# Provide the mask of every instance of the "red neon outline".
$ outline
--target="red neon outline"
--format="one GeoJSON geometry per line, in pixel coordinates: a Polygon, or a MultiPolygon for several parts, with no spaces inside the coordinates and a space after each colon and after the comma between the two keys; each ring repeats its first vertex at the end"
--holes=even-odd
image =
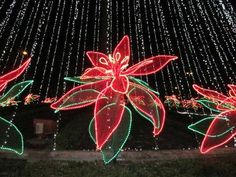
{"type": "MultiPolygon", "coordinates": [[[[101,149],[108,140],[115,130],[116,130],[120,123],[121,122],[125,107],[121,104],[116,105],[116,106],[120,106],[122,107],[119,117],[117,114],[116,118],[113,119],[116,120],[117,124],[115,125],[114,126],[112,130],[107,134],[105,139],[101,141],[100,137],[98,136],[99,134],[98,130],[99,132],[100,128],[98,127],[98,123],[99,121],[97,117],[97,111],[98,113],[100,109],[99,108],[100,106],[98,105],[100,100],[101,102],[103,98],[103,97],[107,95],[104,95],[108,92],[115,94],[115,93],[111,87],[107,87],[100,93],[97,100],[95,104],[94,112],[95,122],[95,127],[96,143],[97,147],[95,147],[99,150],[101,150],[101,149]]],[[[117,93],[121,96],[122,95],[123,97],[123,94],[121,94],[117,93]]],[[[119,100],[114,100],[117,101],[119,100]]],[[[111,101],[110,99],[109,101],[111,101]]]]}
{"type": "MultiPolygon", "coordinates": [[[[69,91],[58,100],[54,103],[49,106],[53,109],[60,110],[68,110],[80,108],[90,105],[96,102],[96,100],[91,102],[86,103],[86,104],[74,106],[63,108],[64,107],[60,108],[59,106],[64,102],[65,98],[71,95],[73,95],[73,93],[81,90],[92,89],[93,89],[93,85],[94,87],[98,87],[100,85],[98,84],[103,84],[105,86],[110,82],[112,81],[109,80],[101,80],[103,81],[99,81],[83,85],[78,86],[74,88],[69,91]]],[[[101,87],[103,88],[96,91],[103,91],[101,90],[105,87],[101,87]]],[[[98,96],[94,97],[97,98],[97,97],[98,96]]],[[[97,89],[99,88],[95,88],[97,89]]]]}
{"type": "Polygon", "coordinates": [[[152,74],[157,72],[159,71],[169,63],[170,61],[175,60],[179,57],[175,56],[167,55],[157,55],[159,56],[154,56],[150,58],[144,60],[134,65],[126,70],[123,74],[127,74],[132,76],[136,76],[152,74]],[[154,65],[156,64],[157,66],[154,65]]]}
{"type": "Polygon", "coordinates": [[[107,55],[104,54],[100,52],[91,51],[87,51],[86,54],[93,65],[93,66],[97,67],[101,67],[105,69],[111,69],[111,68],[109,64],[109,60],[107,56],[107,55]],[[101,57],[105,59],[107,61],[108,65],[105,65],[99,62],[99,60],[101,57]],[[93,57],[96,56],[95,58],[93,57]]]}
{"type": "Polygon", "coordinates": [[[118,92],[122,94],[126,94],[128,90],[129,86],[129,80],[127,76],[118,76],[120,77],[116,77],[112,80],[111,85],[111,89],[112,87],[113,91],[118,92]]]}
{"type": "Polygon", "coordinates": [[[129,63],[130,55],[130,41],[128,36],[126,34],[117,45],[115,49],[114,48],[113,57],[114,58],[116,59],[116,54],[119,53],[121,54],[120,58],[118,62],[119,62],[120,68],[123,66],[128,64],[129,63]],[[125,57],[129,57],[128,58],[126,61],[125,57]],[[120,52],[125,52],[123,53],[120,52]]]}
{"type": "Polygon", "coordinates": [[[205,89],[201,87],[196,84],[193,84],[193,86],[194,90],[198,92],[201,95],[205,97],[214,101],[219,101],[221,102],[227,98],[228,97],[216,91],[209,89],[205,89]]]}
{"type": "MultiPolygon", "coordinates": [[[[150,94],[157,103],[157,105],[162,112],[162,113],[158,114],[160,115],[160,128],[157,128],[157,123],[155,118],[152,118],[154,117],[142,109],[140,109],[138,106],[137,109],[141,110],[141,112],[145,113],[146,115],[150,116],[150,117],[153,121],[154,126],[154,130],[153,131],[154,137],[160,134],[161,132],[164,127],[166,116],[166,114],[164,106],[158,97],[154,94],[144,87],[140,85],[136,84],[132,82],[130,82],[130,85],[134,87],[141,88],[139,89],[144,90],[150,94]]],[[[129,97],[128,97],[129,99],[131,98],[129,97]]],[[[133,102],[132,99],[131,101],[133,102]]]]}
{"type": "Polygon", "coordinates": [[[235,97],[236,95],[236,85],[232,84],[230,84],[226,85],[230,88],[230,90],[232,93],[229,92],[230,96],[235,97]]]}
{"type": "Polygon", "coordinates": [[[28,66],[31,60],[31,58],[30,58],[27,60],[21,65],[16,69],[10,72],[5,74],[6,75],[0,76],[0,92],[6,87],[7,83],[15,79],[23,73],[28,66]]]}
{"type": "Polygon", "coordinates": [[[235,98],[236,97],[235,93],[231,90],[229,90],[229,96],[235,98]]]}
{"type": "Polygon", "coordinates": [[[101,67],[92,67],[94,68],[89,68],[85,70],[85,71],[80,78],[83,79],[99,78],[109,77],[113,76],[111,74],[107,74],[106,72],[107,70],[101,67]]]}
{"type": "Polygon", "coordinates": [[[0,87],[0,92],[6,87],[7,83],[6,81],[5,83],[1,84],[0,87]]]}
{"type": "MultiPolygon", "coordinates": [[[[160,70],[171,61],[177,59],[177,56],[163,55],[155,56],[145,60],[127,69],[130,56],[130,41],[128,36],[126,34],[117,45],[114,50],[113,54],[108,56],[102,53],[98,52],[91,51],[85,52],[94,67],[87,69],[82,76],[81,79],[93,78],[104,79],[110,78],[110,79],[103,88],[100,93],[95,100],[94,117],[99,110],[98,109],[99,100],[105,99],[101,96],[108,90],[122,96],[128,92],[130,81],[129,83],[128,76],[131,75],[142,75],[151,74],[156,72],[160,70]]],[[[157,135],[163,130],[165,119],[165,110],[163,105],[157,96],[147,89],[145,87],[139,86],[139,88],[144,89],[150,94],[157,103],[162,114],[160,118],[160,124],[161,124],[159,129],[155,127],[153,131],[155,137],[157,135]]],[[[121,105],[123,109],[120,113],[115,119],[119,120],[117,124],[113,128],[111,132],[108,132],[108,135],[102,143],[98,136],[98,133],[96,132],[96,139],[97,149],[101,149],[106,142],[119,125],[123,114],[124,109],[123,105],[121,105]]],[[[79,86],[69,91],[56,102],[51,105],[51,109],[58,109],[61,103],[63,103],[64,98],[69,95],[81,88],[83,86],[79,86]]],[[[79,106],[73,106],[61,109],[59,110],[67,110],[71,109],[80,108],[89,105],[93,103],[87,103],[79,106]]],[[[83,85],[85,87],[91,86],[97,82],[92,83],[83,85]]],[[[95,122],[95,131],[100,131],[99,130],[96,121],[95,122]]],[[[156,122],[154,119],[154,125],[156,122]]]]}
{"type": "Polygon", "coordinates": [[[222,142],[213,146],[209,147],[204,147],[208,138],[211,138],[209,137],[208,136],[212,130],[210,129],[214,129],[212,127],[214,126],[216,121],[217,121],[218,117],[228,117],[223,115],[225,114],[234,113],[235,113],[236,116],[236,110],[233,111],[227,111],[223,112],[214,118],[214,119],[211,123],[202,142],[200,149],[200,152],[204,154],[205,154],[210,151],[218,147],[223,145],[232,139],[236,134],[236,132],[232,133],[232,135],[228,138],[226,139],[222,142]]]}
{"type": "Polygon", "coordinates": [[[4,81],[9,82],[13,80],[22,74],[28,66],[31,60],[31,58],[30,58],[26,61],[20,66],[16,69],[0,77],[0,80],[6,80],[4,81]]]}

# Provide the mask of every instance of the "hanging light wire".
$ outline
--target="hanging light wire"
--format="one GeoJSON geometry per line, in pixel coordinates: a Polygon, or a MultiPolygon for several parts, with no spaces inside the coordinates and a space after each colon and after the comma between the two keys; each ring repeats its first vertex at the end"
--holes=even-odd
{"type": "MultiPolygon", "coordinates": [[[[45,42],[46,30],[47,32],[48,27],[48,23],[45,22],[49,21],[49,19],[52,11],[53,3],[54,2],[49,1],[47,4],[45,0],[45,2],[43,6],[41,15],[39,21],[37,31],[35,36],[35,40],[34,40],[31,52],[31,56],[35,56],[34,55],[36,51],[37,45],[39,48],[37,59],[34,58],[34,59],[36,62],[33,75],[32,78],[32,80],[35,80],[36,77],[39,64],[40,58],[42,51],[43,45],[45,42]],[[40,45],[38,45],[40,38],[41,40],[41,41],[40,45]],[[44,30],[42,29],[43,25],[45,23],[44,30]]],[[[31,85],[29,91],[31,93],[32,93],[33,85],[31,85]]]]}

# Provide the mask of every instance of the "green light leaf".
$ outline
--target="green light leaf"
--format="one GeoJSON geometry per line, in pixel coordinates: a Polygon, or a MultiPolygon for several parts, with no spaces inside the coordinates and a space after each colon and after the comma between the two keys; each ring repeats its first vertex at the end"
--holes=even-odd
{"type": "Polygon", "coordinates": [[[133,77],[129,77],[130,79],[136,83],[141,85],[147,88],[147,89],[151,91],[159,96],[160,94],[160,93],[149,86],[148,83],[147,83],[144,81],[140,79],[133,77]]]}
{"type": "Polygon", "coordinates": [[[154,127],[159,128],[161,128],[160,127],[162,123],[160,119],[160,112],[157,104],[153,97],[144,89],[142,89],[142,90],[136,87],[134,87],[129,91],[127,95],[128,99],[132,105],[135,110],[144,118],[150,122],[151,122],[154,127]],[[146,96],[141,98],[138,97],[141,93],[138,91],[142,91],[142,92],[142,96],[146,96]],[[156,124],[155,124],[153,119],[156,119],[156,124]],[[145,108],[142,112],[142,110],[141,107],[145,108]],[[135,98],[135,97],[137,94],[137,98],[135,98]],[[145,106],[143,107],[143,105],[147,105],[145,106]],[[149,114],[146,113],[149,112],[149,114]]]}
{"type": "Polygon", "coordinates": [[[3,106],[5,102],[9,100],[13,99],[21,94],[29,85],[33,83],[33,81],[31,80],[27,80],[29,81],[25,81],[18,83],[12,87],[9,91],[0,98],[0,104],[3,104],[3,106]]]}
{"type": "Polygon", "coordinates": [[[21,133],[16,126],[12,123],[1,117],[0,118],[0,149],[6,151],[10,151],[15,153],[22,156],[24,149],[23,137],[21,133]]]}
{"type": "Polygon", "coordinates": [[[88,104],[93,103],[97,100],[97,96],[98,96],[100,92],[93,89],[85,89],[87,90],[82,90],[75,92],[67,97],[63,102],[58,108],[58,109],[54,111],[57,112],[60,110],[66,109],[74,107],[83,107],[83,106],[88,104]]]}
{"type": "MultiPolygon", "coordinates": [[[[118,127],[113,133],[112,135],[107,142],[106,142],[101,151],[104,163],[106,164],[110,163],[113,159],[115,159],[122,149],[126,142],[129,136],[131,128],[132,122],[132,113],[129,108],[125,106],[125,108],[123,116],[121,121],[118,127]]],[[[91,137],[94,142],[95,143],[96,143],[95,136],[95,131],[94,118],[93,118],[90,123],[89,128],[89,132],[91,137]]],[[[106,105],[103,109],[107,108],[107,106],[106,105]]]]}
{"type": "MultiPolygon", "coordinates": [[[[195,123],[188,126],[188,129],[197,133],[205,136],[208,128],[209,128],[209,126],[215,117],[209,117],[202,119],[199,121],[195,123]]],[[[219,132],[216,134],[208,135],[208,137],[218,137],[222,136],[231,131],[234,127],[235,126],[229,126],[229,128],[223,131],[219,132]]],[[[229,121],[229,119],[225,117],[222,117],[217,119],[223,120],[221,121],[223,122],[229,121]]]]}
{"type": "Polygon", "coordinates": [[[216,113],[219,113],[222,112],[216,109],[217,104],[209,100],[197,100],[198,104],[199,103],[208,109],[216,113]]]}
{"type": "Polygon", "coordinates": [[[74,82],[80,84],[84,84],[99,81],[97,80],[101,80],[102,79],[97,79],[93,78],[89,79],[80,79],[80,76],[76,76],[78,77],[65,77],[64,80],[74,82]]]}

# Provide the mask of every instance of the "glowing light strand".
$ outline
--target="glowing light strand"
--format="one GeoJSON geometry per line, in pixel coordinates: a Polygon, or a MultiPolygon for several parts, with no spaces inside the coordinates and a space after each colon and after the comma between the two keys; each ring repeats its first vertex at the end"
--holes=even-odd
{"type": "MultiPolygon", "coordinates": [[[[83,0],[84,1],[80,1],[82,5],[80,5],[81,7],[81,13],[80,26],[78,30],[79,34],[77,35],[79,36],[78,40],[77,44],[78,42],[77,48],[76,61],[77,61],[76,64],[75,71],[75,75],[77,75],[79,69],[78,67],[79,57],[79,51],[80,53],[79,47],[80,49],[82,39],[81,39],[83,26],[85,22],[84,18],[86,18],[85,15],[85,1],[83,0]]],[[[67,66],[65,74],[64,74],[66,78],[68,76],[70,63],[71,57],[71,55],[69,55],[68,58],[67,66]]],[[[67,91],[66,90],[67,84],[64,80],[64,88],[63,92],[67,91]]],[[[75,30],[74,32],[76,32],[75,30]]],[[[77,19],[78,21],[78,18],[77,19]]]]}
{"type": "MultiPolygon", "coordinates": [[[[179,68],[178,63],[174,62],[176,63],[171,63],[171,67],[173,71],[174,76],[176,83],[172,85],[175,85],[174,90],[172,90],[172,93],[175,93],[177,90],[179,95],[180,96],[182,97],[182,93],[180,87],[181,84],[182,86],[182,81],[183,79],[180,73],[180,69],[179,68]]],[[[167,48],[169,52],[174,53],[173,49],[173,45],[170,39],[170,33],[166,25],[164,24],[167,24],[165,18],[160,18],[160,21],[162,21],[165,38],[167,48]]],[[[164,13],[162,5],[160,4],[159,6],[161,14],[159,17],[164,16],[164,13]]],[[[171,77],[169,74],[169,78],[171,77]]]]}
{"type": "Polygon", "coordinates": [[[10,6],[6,11],[6,17],[1,21],[0,26],[0,38],[2,38],[3,32],[4,32],[7,25],[9,21],[11,16],[16,3],[16,0],[13,0],[13,1],[10,6]]]}
{"type": "MultiPolygon", "coordinates": [[[[45,18],[46,20],[45,15],[46,14],[48,7],[46,2],[48,1],[45,0],[42,8],[41,14],[39,20],[38,26],[37,27],[37,31],[35,35],[34,34],[34,39],[33,44],[31,48],[31,56],[34,56],[36,48],[38,45],[39,37],[41,33],[41,30],[44,23],[45,25],[45,18]]],[[[37,62],[36,67],[39,61],[37,59],[37,62]]],[[[51,3],[52,2],[48,3],[51,4],[51,3]]]]}
{"type": "MultiPolygon", "coordinates": [[[[20,10],[16,18],[16,21],[15,21],[11,30],[6,44],[5,45],[4,49],[1,55],[0,60],[1,61],[3,62],[4,58],[4,55],[8,53],[7,50],[9,47],[10,43],[12,43],[12,39],[14,42],[14,39],[15,41],[17,36],[25,14],[29,1],[30,0],[25,1],[27,2],[22,3],[21,8],[20,6],[20,10]]],[[[9,59],[9,56],[8,59],[4,61],[5,64],[2,70],[2,73],[4,73],[6,69],[7,64],[9,59]]],[[[10,49],[10,51],[12,51],[12,47],[14,46],[11,46],[10,49]]]]}
{"type": "MultiPolygon", "coordinates": [[[[26,49],[30,48],[29,47],[28,45],[31,35],[32,35],[33,27],[34,27],[37,15],[38,15],[39,9],[40,6],[42,1],[39,1],[41,2],[37,4],[36,11],[34,15],[33,14],[33,21],[31,25],[30,24],[30,20],[28,22],[26,26],[26,29],[24,33],[23,38],[23,39],[27,38],[25,37],[28,36],[25,44],[23,48],[26,49]],[[27,32],[29,27],[31,27],[29,31],[30,32],[27,32]]],[[[24,45],[23,44],[23,40],[21,40],[20,46],[24,45]]],[[[18,58],[20,54],[20,52],[18,53],[17,54],[16,58],[18,58]]],[[[27,71],[24,73],[24,77],[26,75],[27,71]]],[[[30,16],[29,19],[31,19],[32,19],[32,16],[30,16]]],[[[13,66],[15,66],[16,63],[15,62],[13,66]]]]}
{"type": "Polygon", "coordinates": [[[213,15],[213,18],[220,30],[221,34],[221,36],[225,42],[226,48],[232,57],[235,58],[235,57],[231,51],[230,49],[232,49],[236,53],[234,45],[236,41],[235,40],[235,34],[233,33],[234,27],[236,23],[236,20],[232,19],[235,18],[235,14],[231,14],[230,12],[230,8],[229,11],[224,4],[225,3],[221,0],[219,0],[217,5],[214,1],[206,1],[208,7],[213,15]],[[225,22],[229,22],[228,23],[231,27],[230,29],[228,25],[226,26],[225,27],[225,22]],[[212,8],[213,7],[217,10],[213,10],[212,8]],[[215,12],[217,11],[218,13],[215,12]],[[216,18],[217,17],[219,18],[216,18]],[[222,19],[224,20],[221,20],[222,19]]]}
{"type": "MultiPolygon", "coordinates": [[[[68,59],[66,63],[66,67],[65,69],[64,76],[67,77],[68,75],[70,63],[71,55],[72,55],[72,51],[74,43],[75,30],[75,26],[76,22],[77,21],[79,16],[79,12],[78,7],[80,7],[79,4],[79,2],[83,3],[80,1],[78,1],[76,0],[75,5],[75,12],[72,24],[71,41],[69,45],[69,48],[68,59]]],[[[66,89],[67,86],[65,81],[63,81],[63,94],[65,93],[66,89]]],[[[78,67],[78,58],[76,58],[75,73],[76,76],[76,71],[78,67]]],[[[84,7],[84,2],[81,6],[81,9],[85,8],[84,7]]],[[[57,87],[57,88],[59,92],[59,84],[57,87]]],[[[82,19],[83,17],[83,13],[82,13],[81,17],[82,19]]],[[[81,30],[81,28],[78,29],[81,30]]],[[[80,35],[79,38],[80,39],[80,35]]],[[[80,42],[80,40],[78,41],[80,42]]],[[[78,53],[77,54],[78,56],[78,53]]]]}
{"type": "Polygon", "coordinates": [[[73,17],[72,26],[72,37],[74,33],[73,29],[74,30],[75,21],[76,17],[75,16],[72,16],[73,6],[75,10],[77,6],[76,4],[78,4],[75,2],[78,2],[73,0],[71,3],[70,8],[68,20],[67,27],[66,31],[65,44],[63,48],[63,52],[61,58],[62,60],[60,66],[58,78],[57,83],[56,91],[54,96],[58,97],[59,90],[62,74],[62,69],[64,64],[65,58],[66,49],[68,41],[68,35],[70,27],[71,19],[73,17]]]}
{"type": "MultiPolygon", "coordinates": [[[[48,13],[47,17],[43,12],[41,17],[40,19],[39,26],[40,28],[44,22],[45,26],[45,27],[43,31],[42,32],[41,28],[37,31],[38,35],[41,33],[42,34],[43,34],[42,38],[41,43],[38,54],[37,59],[35,59],[36,61],[35,69],[34,69],[35,71],[33,75],[33,80],[35,80],[37,73],[40,59],[42,52],[43,47],[45,42],[46,42],[45,39],[46,33],[48,29],[49,24],[48,22],[50,18],[52,12],[53,6],[53,2],[50,1],[48,5],[49,5],[49,9],[46,5],[45,10],[47,11],[48,9],[48,13]],[[45,20],[46,16],[47,18],[45,22],[45,20]]],[[[33,55],[35,51],[34,46],[36,49],[36,47],[38,43],[37,39],[40,39],[39,38],[39,37],[37,38],[37,36],[36,37],[36,39],[33,46],[32,53],[33,55]]],[[[30,91],[31,93],[32,88],[31,86],[30,91]]]]}
{"type": "Polygon", "coordinates": [[[84,70],[85,58],[85,53],[87,42],[87,34],[89,19],[90,5],[90,1],[88,1],[87,4],[86,12],[85,27],[84,36],[83,51],[82,55],[83,61],[82,60],[81,74],[83,70],[84,70]]]}
{"type": "MultiPolygon", "coordinates": [[[[33,6],[33,7],[30,14],[29,19],[27,22],[25,31],[24,32],[24,33],[19,46],[22,46],[23,44],[24,39],[26,39],[26,34],[28,34],[29,37],[31,33],[27,33],[29,26],[30,27],[29,23],[30,24],[32,17],[33,16],[34,16],[34,20],[35,20],[38,10],[38,8],[40,4],[39,2],[36,8],[36,12],[35,10],[35,6],[33,6]]],[[[20,52],[18,52],[15,58],[16,58],[15,60],[12,68],[15,68],[17,61],[18,58],[20,54],[20,52]]],[[[12,45],[12,46],[16,46],[15,45],[16,39],[16,37],[12,45]]],[[[13,53],[12,52],[13,47],[12,47],[10,51],[9,52],[9,53],[13,53]]],[[[20,62],[21,60],[20,65],[22,61],[22,56],[20,59],[20,62]]],[[[10,56],[11,55],[8,55],[8,59],[10,56]]],[[[32,30],[32,26],[33,26],[32,24],[31,28],[32,30]]]]}
{"type": "MultiPolygon", "coordinates": [[[[169,50],[167,51],[173,53],[173,50],[172,52],[170,46],[171,42],[169,41],[168,40],[168,30],[165,24],[166,24],[164,17],[163,19],[164,14],[163,13],[163,9],[161,3],[158,4],[158,9],[156,9],[157,14],[158,12],[157,21],[157,22],[160,26],[160,31],[161,31],[160,35],[160,39],[161,41],[165,40],[162,42],[163,52],[166,53],[164,45],[164,42],[166,43],[166,48],[169,50]],[[162,27],[162,32],[161,29],[162,27]],[[164,33],[163,35],[161,34],[164,33]]],[[[171,88],[171,92],[173,93],[175,92],[174,87],[174,85],[177,85],[177,89],[178,87],[179,89],[178,84],[174,84],[172,80],[169,67],[167,67],[168,78],[170,83],[171,88]]],[[[179,80],[181,83],[181,80],[177,79],[176,78],[176,74],[175,70],[173,66],[173,63],[171,63],[171,67],[173,71],[174,75],[175,81],[179,80]]],[[[150,8],[151,13],[151,17],[153,20],[153,16],[151,6],[150,8]]],[[[162,71],[162,77],[164,81],[165,77],[164,79],[164,74],[162,71]]],[[[157,6],[157,5],[155,1],[154,3],[155,9],[157,6]]],[[[156,83],[157,83],[157,79],[155,74],[156,83]]],[[[156,43],[158,42],[157,40],[156,43]]],[[[166,87],[165,84],[164,86],[166,87]]],[[[167,88],[166,91],[167,93],[167,88]]],[[[165,94],[167,94],[166,92],[165,94]]],[[[146,3],[145,4],[146,6],[146,3]]]]}
{"type": "Polygon", "coordinates": [[[221,45],[217,45],[215,44],[220,44],[220,42],[217,37],[217,35],[214,29],[214,26],[211,21],[209,15],[208,15],[204,6],[199,0],[197,0],[198,5],[197,6],[199,10],[199,11],[202,15],[204,20],[207,27],[207,29],[211,37],[210,39],[211,39],[213,43],[215,48],[219,55],[219,59],[221,59],[221,61],[224,66],[225,70],[224,70],[228,78],[231,80],[231,78],[228,72],[227,68],[230,70],[233,75],[235,75],[229,61],[228,62],[228,58],[224,51],[224,50],[221,45]],[[223,58],[225,58],[227,63],[228,63],[227,67],[226,66],[225,62],[224,62],[223,58]]]}
{"type": "MultiPolygon", "coordinates": [[[[132,29],[131,18],[131,14],[130,1],[127,1],[127,5],[128,17],[128,25],[129,31],[131,42],[131,47],[132,51],[131,52],[131,56],[130,54],[131,58],[135,57],[134,56],[134,51],[133,47],[134,48],[133,44],[132,40],[133,42],[133,34],[132,29]]],[[[118,9],[116,9],[117,19],[116,23],[117,27],[116,27],[118,30],[118,9]]],[[[133,63],[134,65],[133,60],[131,60],[131,64],[133,65],[133,63]]],[[[117,40],[118,42],[118,39],[117,40]]]]}
{"type": "Polygon", "coordinates": [[[93,50],[94,50],[97,48],[95,47],[96,43],[96,38],[97,40],[96,35],[98,28],[98,24],[100,19],[98,18],[100,18],[98,8],[99,10],[99,7],[98,0],[96,0],[95,5],[95,18],[96,16],[94,23],[93,39],[93,50]]]}
{"type": "MultiPolygon", "coordinates": [[[[45,65],[43,66],[45,66],[43,71],[42,74],[41,82],[39,88],[39,95],[42,95],[42,90],[44,85],[47,85],[43,83],[45,82],[45,76],[48,68],[49,62],[50,53],[52,49],[53,45],[52,46],[53,42],[55,33],[56,25],[58,21],[58,16],[62,2],[62,0],[59,0],[58,3],[56,11],[56,15],[52,25],[53,27],[50,40],[49,44],[49,48],[48,48],[46,57],[45,61],[45,65]]],[[[47,23],[51,22],[52,21],[48,21],[47,23]]]]}
{"type": "MultiPolygon", "coordinates": [[[[172,7],[170,2],[168,1],[167,0],[167,5],[170,13],[170,17],[172,18],[170,18],[173,28],[174,36],[178,39],[178,35],[177,32],[180,27],[179,22],[180,21],[176,20],[177,25],[175,25],[174,21],[172,20],[176,18],[173,17],[177,15],[176,14],[175,10],[172,11],[171,7],[172,7]]],[[[187,78],[186,70],[187,72],[187,67],[184,62],[183,60],[179,60],[181,61],[182,71],[184,75],[184,78],[186,82],[188,88],[190,88],[190,84],[188,80],[189,79],[185,79],[187,78]]],[[[180,47],[181,46],[179,41],[180,40],[176,40],[177,45],[180,58],[184,58],[182,57],[184,56],[182,51],[180,47]]],[[[182,80],[181,84],[179,84],[181,89],[183,93],[185,93],[184,91],[185,89],[182,82],[184,81],[182,80]]],[[[180,35],[181,41],[183,41],[183,39],[182,35],[180,35]]],[[[182,97],[185,98],[186,98],[186,94],[183,94],[182,97]]],[[[187,63],[189,63],[188,61],[188,57],[187,59],[187,63]]],[[[190,93],[191,95],[191,90],[190,93]]],[[[189,67],[189,64],[188,65],[189,67]]]]}
{"type": "MultiPolygon", "coordinates": [[[[201,46],[200,55],[202,56],[204,63],[210,67],[210,70],[213,74],[214,75],[213,80],[216,85],[215,86],[220,89],[222,87],[220,87],[218,78],[220,79],[221,83],[223,82],[221,74],[218,67],[217,67],[215,62],[214,62],[214,56],[213,56],[208,44],[207,39],[206,41],[206,36],[203,31],[202,27],[200,24],[198,13],[197,13],[195,8],[194,7],[192,0],[190,1],[189,2],[190,12],[192,15],[191,14],[192,20],[190,17],[189,20],[191,24],[192,22],[192,25],[196,26],[196,31],[194,27],[193,29],[194,33],[194,38],[196,42],[197,46],[201,46]],[[200,43],[199,43],[197,39],[199,39],[200,43]],[[213,68],[212,63],[214,64],[214,66],[213,68]],[[218,77],[215,75],[218,74],[218,77]],[[212,59],[213,61],[213,62],[211,62],[212,59]],[[216,68],[216,73],[215,71],[216,68]],[[204,55],[205,53],[205,57],[204,55]],[[198,24],[200,25],[197,25],[198,24]]],[[[211,77],[210,75],[209,77],[211,77]]],[[[205,78],[204,79],[205,81],[205,78]]]]}
{"type": "MultiPolygon", "coordinates": [[[[55,42],[56,43],[54,49],[53,56],[51,64],[50,71],[48,78],[48,85],[47,83],[45,98],[49,97],[48,96],[49,89],[51,81],[52,75],[53,72],[55,67],[53,67],[55,62],[56,54],[56,53],[58,49],[58,44],[61,30],[62,22],[64,14],[65,8],[65,2],[64,0],[62,7],[62,12],[60,14],[59,18],[59,22],[57,32],[56,36],[57,35],[55,42]]],[[[67,37],[66,39],[64,45],[65,47],[67,43],[67,37]]],[[[69,23],[70,19],[70,17],[68,20],[69,23]]],[[[63,58],[60,60],[64,60],[63,58]]],[[[66,35],[67,36],[67,32],[66,35]]],[[[67,31],[68,33],[68,30],[67,31]]],[[[59,81],[60,83],[60,80],[59,81]]]]}

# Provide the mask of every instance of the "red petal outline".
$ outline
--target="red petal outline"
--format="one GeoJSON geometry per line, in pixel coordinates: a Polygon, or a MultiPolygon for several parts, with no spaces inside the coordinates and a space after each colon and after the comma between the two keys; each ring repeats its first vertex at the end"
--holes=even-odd
{"type": "Polygon", "coordinates": [[[129,78],[128,80],[127,76],[118,76],[120,77],[115,77],[112,82],[111,84],[111,88],[116,92],[118,92],[122,94],[123,94],[127,93],[129,86],[129,78]]]}
{"type": "Polygon", "coordinates": [[[129,62],[130,56],[130,41],[128,36],[127,35],[122,38],[122,39],[116,47],[113,53],[113,57],[119,64],[120,69],[121,67],[125,66],[127,67],[129,62]]]}
{"type": "Polygon", "coordinates": [[[0,92],[6,87],[7,83],[6,82],[2,84],[0,86],[0,92]]]}
{"type": "Polygon", "coordinates": [[[223,127],[222,123],[218,123],[219,119],[220,121],[219,117],[226,117],[229,119],[229,123],[226,123],[228,124],[224,126],[230,126],[228,125],[235,126],[236,126],[236,120],[235,122],[236,114],[236,110],[234,111],[226,111],[216,116],[214,120],[211,123],[209,127],[203,140],[200,148],[200,152],[204,154],[218,147],[223,145],[229,141],[235,136],[236,132],[234,129],[233,133],[227,134],[225,138],[221,140],[222,139],[212,138],[208,137],[208,135],[215,134],[214,132],[216,131],[217,126],[221,128],[223,127]],[[216,141],[218,142],[215,142],[216,141]]]}
{"type": "Polygon", "coordinates": [[[205,89],[195,84],[193,84],[193,86],[194,90],[198,92],[201,95],[205,97],[214,101],[218,101],[222,102],[223,100],[227,99],[227,96],[224,95],[216,91],[208,89],[205,89]]]}
{"type": "Polygon", "coordinates": [[[0,77],[0,80],[7,82],[9,82],[13,80],[22,74],[28,66],[31,60],[31,58],[30,58],[26,61],[20,66],[16,69],[0,77]]]}
{"type": "Polygon", "coordinates": [[[93,65],[93,66],[97,67],[101,67],[107,70],[110,70],[111,68],[108,56],[104,54],[99,52],[89,51],[87,52],[86,53],[86,54],[93,65]]]}
{"type": "Polygon", "coordinates": [[[224,100],[218,105],[217,106],[216,108],[219,110],[223,111],[230,110],[230,108],[226,108],[224,105],[228,104],[234,107],[236,107],[236,100],[235,100],[231,97],[229,97],[224,100]]]}
{"type": "Polygon", "coordinates": [[[94,114],[95,120],[95,129],[96,139],[97,149],[101,150],[101,149],[108,140],[114,131],[116,130],[120,123],[124,112],[124,95],[113,91],[110,87],[106,87],[100,94],[95,104],[94,114]],[[99,112],[100,110],[110,104],[114,104],[114,109],[110,108],[106,109],[105,113],[107,113],[105,115],[101,115],[99,112]]]}
{"type": "Polygon", "coordinates": [[[170,61],[175,60],[179,57],[176,56],[166,55],[158,55],[144,60],[132,66],[122,73],[126,75],[137,76],[151,74],[158,72],[160,70],[170,62],[170,61]]]}
{"type": "Polygon", "coordinates": [[[106,73],[107,70],[101,67],[92,67],[94,68],[90,68],[86,69],[82,76],[79,78],[83,79],[87,79],[96,78],[94,79],[99,78],[97,79],[101,78],[102,79],[112,76],[110,73],[106,73]]]}
{"type": "Polygon", "coordinates": [[[235,93],[231,90],[229,90],[229,96],[235,98],[236,100],[236,96],[235,93]]]}
{"type": "MultiPolygon", "coordinates": [[[[78,86],[74,88],[69,91],[58,100],[54,103],[49,106],[53,109],[60,110],[68,110],[75,109],[87,106],[92,104],[97,101],[96,100],[99,95],[99,93],[93,94],[95,95],[89,95],[95,99],[90,99],[95,101],[87,102],[85,104],[72,106],[68,107],[60,108],[60,104],[61,105],[68,100],[69,97],[75,93],[80,91],[89,89],[93,89],[99,92],[101,91],[110,84],[111,80],[101,80],[103,81],[99,81],[83,85],[78,86]]],[[[80,96],[79,94],[78,96],[80,96]]],[[[75,101],[76,103],[76,100],[75,101]]]]}
{"type": "Polygon", "coordinates": [[[230,84],[226,85],[230,88],[230,93],[229,91],[230,96],[235,97],[236,97],[236,85],[230,84]]]}
{"type": "MultiPolygon", "coordinates": [[[[154,136],[156,136],[160,134],[164,127],[165,122],[165,118],[166,112],[165,114],[165,109],[162,103],[158,97],[150,91],[144,87],[134,83],[130,82],[130,86],[129,90],[130,90],[135,87],[140,89],[140,91],[146,90],[144,91],[151,95],[152,97],[159,109],[158,110],[159,117],[160,123],[160,125],[158,125],[157,119],[152,116],[154,115],[150,115],[150,113],[146,111],[145,112],[145,108],[140,108],[142,107],[136,104],[135,105],[139,111],[143,112],[151,118],[153,122],[154,128],[153,132],[154,136]]],[[[128,95],[129,100],[134,103],[134,99],[133,101],[128,95]]],[[[146,102],[145,98],[143,98],[145,102],[146,102]]]]}

